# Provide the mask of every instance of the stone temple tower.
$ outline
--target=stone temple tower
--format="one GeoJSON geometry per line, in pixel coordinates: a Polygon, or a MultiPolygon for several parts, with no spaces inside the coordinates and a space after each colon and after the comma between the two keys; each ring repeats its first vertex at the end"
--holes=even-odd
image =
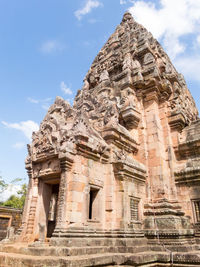
{"type": "MultiPolygon", "coordinates": [[[[117,265],[142,266],[148,264],[152,266],[168,266],[173,262],[178,266],[200,266],[199,240],[200,210],[200,122],[197,109],[183,77],[174,67],[158,41],[141,25],[134,20],[130,13],[126,12],[120,24],[97,55],[85,77],[83,87],[76,95],[72,108],[63,98],[57,97],[40,126],[39,131],[33,134],[33,141],[28,147],[26,166],[29,176],[29,187],[24,210],[22,225],[15,240],[32,243],[31,253],[36,253],[41,246],[45,244],[44,254],[50,251],[60,263],[60,256],[65,256],[66,264],[72,261],[74,265],[57,265],[61,266],[106,266],[117,265]],[[69,256],[79,255],[73,259],[69,256]]],[[[7,258],[11,257],[7,251],[7,258]]]]}

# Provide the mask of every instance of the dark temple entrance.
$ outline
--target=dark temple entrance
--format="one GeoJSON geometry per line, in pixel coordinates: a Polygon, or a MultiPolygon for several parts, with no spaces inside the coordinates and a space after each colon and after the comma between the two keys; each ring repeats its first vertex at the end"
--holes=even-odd
{"type": "Polygon", "coordinates": [[[58,200],[59,184],[54,184],[50,186],[52,187],[51,193],[51,196],[49,204],[48,220],[47,223],[47,236],[49,239],[52,235],[56,225],[57,206],[58,200]]]}

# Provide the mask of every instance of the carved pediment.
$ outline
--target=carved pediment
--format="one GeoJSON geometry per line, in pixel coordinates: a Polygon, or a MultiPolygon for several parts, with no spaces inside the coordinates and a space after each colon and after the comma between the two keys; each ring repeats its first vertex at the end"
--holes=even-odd
{"type": "Polygon", "coordinates": [[[58,154],[60,145],[61,137],[61,130],[65,126],[66,122],[72,119],[73,111],[73,110],[70,106],[66,101],[59,97],[57,97],[54,104],[50,107],[47,113],[47,114],[41,124],[40,127],[39,131],[34,133],[32,137],[33,141],[30,147],[29,148],[29,153],[32,158],[33,161],[41,160],[52,156],[58,154]]]}

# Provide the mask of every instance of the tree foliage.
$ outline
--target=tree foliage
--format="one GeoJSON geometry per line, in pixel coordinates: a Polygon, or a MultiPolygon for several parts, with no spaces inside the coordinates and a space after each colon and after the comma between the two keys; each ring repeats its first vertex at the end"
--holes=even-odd
{"type": "Polygon", "coordinates": [[[0,175],[0,193],[1,193],[7,188],[8,184],[6,184],[6,183],[2,178],[0,175]]]}
{"type": "MultiPolygon", "coordinates": [[[[22,209],[24,205],[27,191],[27,186],[26,184],[22,184],[20,190],[17,191],[17,197],[16,195],[12,195],[4,202],[0,202],[0,205],[3,206],[15,208],[22,209]]],[[[0,193],[2,193],[8,186],[2,178],[1,176],[0,178],[0,193]]],[[[18,182],[20,182],[23,180],[20,178],[16,178],[10,183],[15,184],[18,182]]]]}

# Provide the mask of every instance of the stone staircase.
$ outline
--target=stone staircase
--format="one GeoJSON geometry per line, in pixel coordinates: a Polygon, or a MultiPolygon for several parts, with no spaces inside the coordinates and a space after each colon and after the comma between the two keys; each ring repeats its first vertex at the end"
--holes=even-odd
{"type": "MultiPolygon", "coordinates": [[[[3,267],[75,267],[85,267],[94,266],[98,267],[103,266],[140,266],[151,267],[174,266],[185,267],[200,266],[200,254],[199,246],[191,246],[189,253],[185,248],[182,252],[174,251],[172,254],[159,245],[152,247],[148,245],[143,240],[136,240],[114,240],[113,245],[107,246],[102,244],[103,241],[99,240],[99,246],[72,247],[60,246],[52,246],[48,243],[35,243],[28,245],[24,243],[6,244],[0,246],[0,266],[3,267]],[[140,243],[140,246],[135,244],[140,243]]],[[[104,242],[105,245],[108,242],[104,242]]]]}

